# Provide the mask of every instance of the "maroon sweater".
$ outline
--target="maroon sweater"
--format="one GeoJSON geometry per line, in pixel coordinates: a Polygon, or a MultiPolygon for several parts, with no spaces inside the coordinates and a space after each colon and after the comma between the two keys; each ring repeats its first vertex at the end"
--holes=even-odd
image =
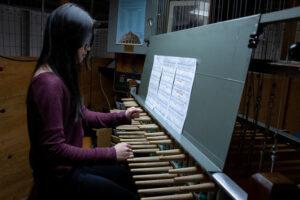
{"type": "Polygon", "coordinates": [[[94,164],[98,164],[109,161],[116,161],[116,152],[114,148],[98,148],[86,149],[82,148],[82,139],[84,134],[83,127],[92,128],[110,127],[122,124],[129,123],[125,116],[125,112],[119,113],[102,113],[89,111],[86,107],[83,107],[83,117],[76,122],[70,116],[70,94],[64,83],[53,73],[47,72],[39,75],[33,78],[30,84],[28,92],[27,108],[28,128],[31,145],[30,154],[30,164],[33,170],[35,181],[39,182],[48,177],[55,177],[59,178],[64,177],[73,166],[94,164]]]}

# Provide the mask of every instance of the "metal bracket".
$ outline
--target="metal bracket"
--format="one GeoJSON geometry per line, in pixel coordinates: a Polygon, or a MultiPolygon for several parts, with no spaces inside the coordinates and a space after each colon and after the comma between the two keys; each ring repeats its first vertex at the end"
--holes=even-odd
{"type": "Polygon", "coordinates": [[[144,41],[147,47],[149,47],[150,42],[149,38],[144,38],[144,41]]]}
{"type": "Polygon", "coordinates": [[[259,41],[259,35],[257,34],[251,34],[250,37],[248,45],[249,48],[256,48],[259,41]]]}

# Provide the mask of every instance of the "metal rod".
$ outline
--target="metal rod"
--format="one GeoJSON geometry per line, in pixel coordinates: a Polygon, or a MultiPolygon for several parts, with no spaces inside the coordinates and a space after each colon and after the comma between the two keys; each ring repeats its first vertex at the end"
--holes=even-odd
{"type": "Polygon", "coordinates": [[[234,19],[234,6],[236,2],[236,0],[233,1],[232,10],[232,19],[234,19]]]}
{"type": "Polygon", "coordinates": [[[162,3],[163,2],[159,1],[158,11],[158,15],[159,19],[158,17],[159,21],[159,33],[162,33],[162,3]]]}
{"type": "Polygon", "coordinates": [[[220,21],[221,21],[225,20],[223,18],[223,12],[224,8],[223,10],[224,6],[224,1],[222,0],[221,10],[220,21]]]}
{"type": "Polygon", "coordinates": [[[184,6],[183,9],[183,29],[187,29],[188,27],[186,25],[186,18],[187,20],[186,15],[188,7],[189,6],[184,6]]]}
{"type": "Polygon", "coordinates": [[[245,3],[244,16],[247,16],[247,6],[248,2],[247,4],[248,1],[246,0],[245,3]]]}
{"type": "Polygon", "coordinates": [[[14,34],[13,32],[14,40],[14,48],[12,45],[12,47],[14,51],[15,52],[11,55],[16,56],[18,55],[16,55],[17,49],[16,51],[17,47],[17,33],[16,26],[17,22],[16,17],[16,12],[14,9],[13,20],[13,25],[14,29],[13,27],[14,34]]]}
{"type": "Polygon", "coordinates": [[[166,31],[167,29],[167,15],[168,17],[167,13],[168,15],[168,10],[167,9],[169,4],[168,0],[165,0],[164,6],[164,10],[163,14],[164,12],[163,23],[163,33],[164,33],[168,32],[166,31]]]}
{"type": "Polygon", "coordinates": [[[227,9],[227,21],[229,18],[229,2],[228,0],[227,9]]]}
{"type": "Polygon", "coordinates": [[[195,21],[196,17],[196,8],[197,8],[196,4],[196,0],[194,0],[194,9],[193,22],[193,27],[195,27],[195,23],[196,19],[195,21]]]}
{"type": "MultiPolygon", "coordinates": [[[[257,93],[255,100],[254,115],[254,119],[253,128],[251,133],[250,144],[250,148],[248,153],[248,157],[247,170],[249,172],[251,171],[252,159],[254,147],[256,133],[258,128],[257,124],[258,122],[259,113],[261,105],[262,93],[264,77],[264,76],[262,73],[257,75],[258,76],[257,93]]],[[[254,98],[253,99],[254,101],[254,98]]]]}
{"type": "Polygon", "coordinates": [[[161,12],[161,1],[158,1],[158,13],[157,14],[159,22],[158,20],[158,26],[159,34],[163,33],[162,32],[161,30],[162,22],[161,17],[162,19],[161,12]]]}
{"type": "MultiPolygon", "coordinates": [[[[200,0],[200,5],[199,10],[201,11],[200,7],[201,9],[201,2],[203,6],[203,15],[201,15],[202,18],[202,24],[199,25],[203,25],[204,24],[204,20],[205,16],[204,17],[205,13],[205,5],[206,1],[202,1],[202,3],[200,0]]],[[[201,12],[199,13],[201,14],[201,12]]]]}
{"type": "Polygon", "coordinates": [[[197,13],[198,11],[197,16],[197,26],[198,26],[202,25],[200,23],[200,12],[201,4],[199,3],[202,3],[198,0],[198,4],[197,8],[198,6],[197,13]]]}
{"type": "Polygon", "coordinates": [[[253,96],[253,92],[254,82],[253,72],[251,72],[250,77],[247,82],[249,82],[249,84],[247,96],[246,108],[245,117],[243,121],[244,126],[243,127],[242,131],[241,140],[239,147],[239,160],[238,164],[242,164],[243,160],[243,155],[245,139],[246,132],[247,128],[246,123],[248,123],[248,118],[249,112],[251,105],[251,100],[253,96]]]}
{"type": "Polygon", "coordinates": [[[285,75],[282,81],[281,88],[280,100],[279,109],[277,120],[276,130],[274,134],[274,143],[271,150],[272,150],[271,161],[271,167],[270,172],[272,172],[274,171],[276,156],[276,154],[278,150],[278,145],[277,147],[278,142],[277,138],[279,127],[280,120],[281,116],[281,113],[284,95],[283,96],[284,90],[284,85],[286,78],[286,76],[285,75]]]}
{"type": "Polygon", "coordinates": [[[180,6],[180,17],[179,30],[182,30],[183,18],[183,14],[184,6],[180,6]]]}
{"type": "Polygon", "coordinates": [[[267,58],[268,44],[270,39],[269,36],[271,26],[267,26],[266,29],[265,34],[266,32],[266,39],[264,43],[265,44],[264,47],[264,59],[268,59],[267,58]]]}
{"type": "Polygon", "coordinates": [[[272,77],[272,81],[269,98],[268,101],[268,105],[266,115],[266,124],[265,131],[264,135],[263,146],[260,152],[260,156],[259,169],[257,170],[262,171],[263,171],[264,162],[265,158],[265,154],[267,143],[267,137],[269,136],[270,132],[270,127],[272,116],[272,112],[274,104],[275,91],[276,87],[275,76],[273,73],[272,77]]]}
{"type": "MultiPolygon", "coordinates": [[[[2,47],[3,51],[4,51],[4,34],[5,36],[4,27],[4,13],[6,12],[2,11],[1,14],[2,15],[1,19],[3,20],[1,24],[2,25],[1,29],[2,35],[3,33],[2,42],[2,47]]],[[[5,52],[3,52],[3,55],[4,55],[5,52]]]]}
{"type": "Polygon", "coordinates": [[[7,34],[9,42],[8,41],[7,45],[9,49],[9,56],[13,55],[12,54],[12,47],[11,45],[13,41],[12,40],[12,34],[11,36],[10,32],[12,29],[12,22],[11,20],[13,19],[11,19],[13,15],[10,11],[9,13],[8,20],[8,28],[9,26],[8,31],[8,36],[7,34]]]}
{"type": "Polygon", "coordinates": [[[94,0],[91,0],[90,14],[93,15],[93,12],[94,0]]]}
{"type": "Polygon", "coordinates": [[[270,44],[271,48],[270,46],[271,51],[270,53],[271,55],[269,59],[274,60],[275,60],[277,49],[277,47],[276,50],[272,50],[274,49],[274,45],[276,46],[277,42],[276,41],[276,26],[277,26],[276,24],[272,24],[271,27],[271,33],[270,40],[271,46],[270,44]]]}
{"type": "Polygon", "coordinates": [[[240,3],[239,18],[240,16],[241,18],[241,13],[243,0],[241,0],[240,3]]]}
{"type": "Polygon", "coordinates": [[[160,1],[160,32],[163,33],[163,11],[164,1],[160,1]]]}
{"type": "Polygon", "coordinates": [[[158,4],[157,0],[155,1],[157,2],[156,7],[155,13],[156,23],[156,31],[158,35],[159,33],[159,2],[158,4]]]}
{"type": "Polygon", "coordinates": [[[218,11],[217,20],[219,23],[220,19],[220,0],[218,2],[218,11]]]}
{"type": "Polygon", "coordinates": [[[238,2],[240,1],[236,1],[235,10],[235,18],[237,18],[238,8],[238,2]]]}
{"type": "Polygon", "coordinates": [[[212,23],[215,23],[215,11],[216,5],[215,7],[216,3],[216,0],[213,0],[213,4],[212,7],[213,5],[212,12],[212,23]]]}
{"type": "Polygon", "coordinates": [[[209,0],[207,0],[204,2],[203,17],[203,26],[205,23],[205,17],[207,17],[207,24],[208,22],[208,18],[210,14],[209,15],[210,5],[209,0]],[[206,7],[208,11],[207,16],[205,16],[206,11],[206,7]]]}
{"type": "Polygon", "coordinates": [[[19,14],[18,17],[19,15],[20,27],[20,56],[24,56],[23,53],[23,30],[22,23],[23,25],[22,18],[19,14]]]}
{"type": "Polygon", "coordinates": [[[42,6],[41,10],[42,8],[41,17],[41,46],[42,48],[43,40],[43,32],[44,26],[43,28],[44,22],[44,8],[45,4],[44,6],[44,0],[42,0],[42,6]]]}
{"type": "Polygon", "coordinates": [[[271,0],[270,7],[270,12],[272,12],[273,8],[273,0],[271,0]]]}
{"type": "MultiPolygon", "coordinates": [[[[189,28],[194,27],[193,25],[194,21],[193,23],[193,19],[192,16],[191,18],[192,14],[191,12],[193,11],[188,9],[188,18],[189,26],[188,24],[189,28]]],[[[193,7],[195,11],[195,6],[193,6],[193,7]]]]}

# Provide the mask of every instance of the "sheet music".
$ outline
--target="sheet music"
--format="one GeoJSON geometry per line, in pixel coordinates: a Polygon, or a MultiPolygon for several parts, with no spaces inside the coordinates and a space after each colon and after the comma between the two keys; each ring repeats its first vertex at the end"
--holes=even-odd
{"type": "Polygon", "coordinates": [[[160,81],[157,94],[158,98],[158,105],[154,108],[154,112],[156,113],[165,119],[167,115],[168,111],[168,106],[170,99],[172,91],[173,83],[175,75],[176,69],[176,64],[177,64],[176,60],[171,57],[162,56],[160,60],[162,61],[162,72],[160,81]]]}
{"type": "Polygon", "coordinates": [[[146,98],[145,105],[149,106],[152,110],[153,109],[157,106],[158,101],[157,98],[157,93],[161,76],[162,72],[162,62],[156,55],[155,57],[149,83],[147,96],[146,98]]]}
{"type": "Polygon", "coordinates": [[[163,118],[166,122],[169,125],[176,130],[176,132],[181,134],[186,116],[187,112],[192,88],[196,69],[197,60],[193,58],[187,58],[166,56],[162,56],[154,55],[154,62],[149,84],[148,92],[145,103],[157,114],[163,118]]]}

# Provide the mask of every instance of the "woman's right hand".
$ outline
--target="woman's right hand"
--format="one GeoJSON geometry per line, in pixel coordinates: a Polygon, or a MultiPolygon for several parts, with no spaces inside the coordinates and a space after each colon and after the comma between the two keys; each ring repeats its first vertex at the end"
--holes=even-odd
{"type": "Polygon", "coordinates": [[[130,144],[122,142],[123,143],[119,143],[113,147],[116,149],[116,153],[117,161],[125,161],[129,158],[133,158],[134,157],[131,146],[130,145],[130,144]]]}

